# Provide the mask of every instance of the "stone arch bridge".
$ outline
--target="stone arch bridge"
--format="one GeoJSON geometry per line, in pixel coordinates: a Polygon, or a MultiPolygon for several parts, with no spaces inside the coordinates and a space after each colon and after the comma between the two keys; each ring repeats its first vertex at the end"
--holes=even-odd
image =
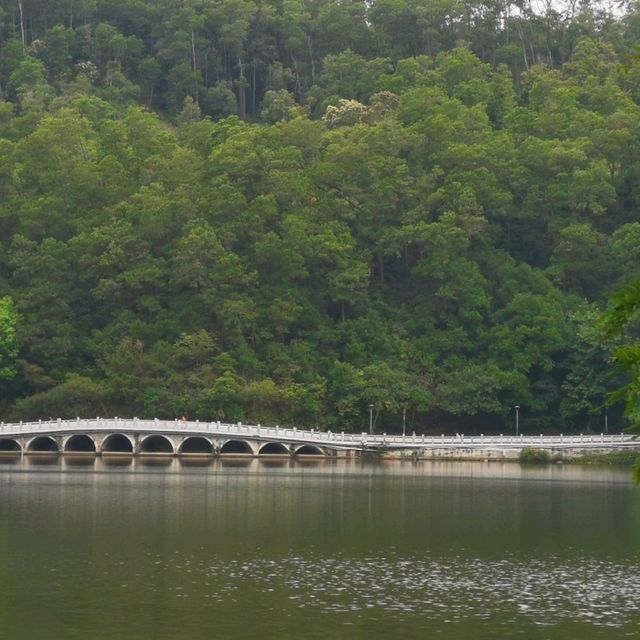
{"type": "Polygon", "coordinates": [[[290,429],[251,427],[240,424],[206,423],[202,422],[125,419],[99,419],[60,420],[34,423],[4,424],[0,426],[0,453],[38,454],[149,455],[237,455],[279,455],[283,456],[302,455],[326,456],[335,455],[336,447],[328,447],[308,437],[311,432],[290,429]]]}
{"type": "Polygon", "coordinates": [[[79,419],[73,420],[56,420],[0,425],[0,454],[44,454],[206,456],[345,456],[369,453],[426,458],[517,458],[523,448],[541,449],[564,457],[593,452],[602,452],[640,448],[640,441],[626,434],[597,434],[570,436],[462,436],[426,436],[422,435],[396,436],[343,433],[215,422],[124,419],[79,419]]]}

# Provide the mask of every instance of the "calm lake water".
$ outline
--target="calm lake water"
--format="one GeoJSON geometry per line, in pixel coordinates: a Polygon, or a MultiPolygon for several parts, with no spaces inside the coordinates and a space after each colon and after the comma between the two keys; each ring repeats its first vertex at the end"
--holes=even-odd
{"type": "Polygon", "coordinates": [[[18,460],[0,462],[0,638],[8,640],[142,640],[395,638],[581,640],[640,637],[640,488],[633,485],[628,471],[552,465],[525,469],[516,464],[444,462],[403,463],[220,461],[197,467],[176,460],[164,465],[128,461],[122,466],[100,462],[18,460]]]}

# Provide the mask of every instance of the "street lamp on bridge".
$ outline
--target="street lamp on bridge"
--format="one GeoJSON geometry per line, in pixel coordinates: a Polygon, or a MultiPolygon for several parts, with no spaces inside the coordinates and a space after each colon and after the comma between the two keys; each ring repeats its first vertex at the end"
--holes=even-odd
{"type": "Polygon", "coordinates": [[[519,413],[520,405],[515,405],[515,428],[516,436],[520,435],[519,434],[519,413]]]}
{"type": "Polygon", "coordinates": [[[374,406],[373,404],[369,404],[369,434],[372,435],[373,433],[373,410],[374,406]]]}

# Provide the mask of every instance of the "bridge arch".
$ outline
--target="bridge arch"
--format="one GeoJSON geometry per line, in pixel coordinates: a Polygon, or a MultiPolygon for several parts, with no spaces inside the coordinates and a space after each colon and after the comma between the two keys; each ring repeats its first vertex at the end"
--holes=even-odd
{"type": "Polygon", "coordinates": [[[290,455],[290,452],[287,446],[282,443],[276,442],[270,442],[263,445],[259,450],[259,455],[290,455]]]}
{"type": "Polygon", "coordinates": [[[212,443],[208,438],[201,436],[189,436],[183,440],[178,449],[178,455],[185,454],[213,455],[214,451],[214,447],[212,443]]]}
{"type": "Polygon", "coordinates": [[[314,445],[309,444],[305,444],[298,447],[295,451],[295,455],[306,456],[325,456],[325,452],[319,447],[314,445]]]}
{"type": "Polygon", "coordinates": [[[60,451],[58,444],[54,438],[50,436],[36,436],[29,441],[25,450],[30,453],[59,453],[60,451]]]}
{"type": "Polygon", "coordinates": [[[65,453],[96,453],[97,449],[93,438],[85,434],[76,434],[68,437],[65,442],[63,449],[65,453]]]}
{"type": "Polygon", "coordinates": [[[175,451],[174,446],[170,439],[162,435],[153,434],[147,436],[142,440],[140,441],[137,452],[141,454],[153,454],[174,455],[175,451]]]}
{"type": "Polygon", "coordinates": [[[119,433],[114,433],[106,436],[103,440],[100,449],[101,453],[128,454],[133,454],[134,444],[132,440],[129,436],[119,433]]]}
{"type": "Polygon", "coordinates": [[[22,448],[18,441],[10,438],[4,438],[0,440],[0,453],[18,453],[22,452],[22,448]]]}
{"type": "Polygon", "coordinates": [[[255,453],[250,443],[244,440],[230,439],[225,442],[222,446],[220,450],[220,454],[224,455],[225,454],[236,454],[254,455],[255,453]]]}

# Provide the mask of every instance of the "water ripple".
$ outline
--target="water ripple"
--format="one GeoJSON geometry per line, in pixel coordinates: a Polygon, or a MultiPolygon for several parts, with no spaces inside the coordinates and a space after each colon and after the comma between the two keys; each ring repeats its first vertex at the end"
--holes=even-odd
{"type": "Polygon", "coordinates": [[[453,623],[470,619],[487,620],[499,613],[502,625],[524,620],[537,625],[552,625],[568,622],[580,622],[595,626],[617,628],[632,626],[636,634],[640,623],[640,560],[610,561],[578,557],[571,559],[552,556],[530,559],[511,557],[493,560],[458,556],[436,557],[425,556],[417,557],[375,556],[358,558],[336,555],[329,557],[292,555],[281,559],[229,560],[211,561],[178,559],[169,563],[172,574],[184,574],[185,583],[174,587],[177,597],[187,597],[189,588],[213,602],[222,602],[231,598],[236,591],[245,592],[249,582],[255,594],[278,595],[281,608],[293,607],[319,610],[327,614],[361,614],[376,612],[402,620],[417,616],[453,623]]]}

